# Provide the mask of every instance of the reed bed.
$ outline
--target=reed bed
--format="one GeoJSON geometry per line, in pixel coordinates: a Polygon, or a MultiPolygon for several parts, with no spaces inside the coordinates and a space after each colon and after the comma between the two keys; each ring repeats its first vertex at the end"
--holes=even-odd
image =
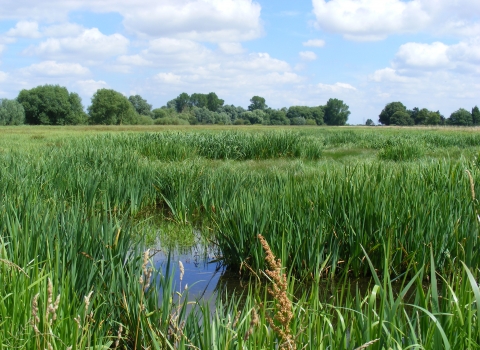
{"type": "MultiPolygon", "coordinates": [[[[2,149],[0,160],[0,349],[193,349],[279,349],[289,349],[480,348],[480,309],[477,201],[475,186],[479,179],[478,159],[399,161],[363,160],[347,165],[322,159],[322,150],[340,144],[367,142],[368,137],[338,130],[334,132],[255,132],[110,134],[61,140],[23,149],[2,149]],[[205,303],[187,304],[189,290],[173,284],[172,265],[163,274],[152,269],[145,241],[146,229],[139,218],[146,213],[160,216],[169,223],[206,229],[223,254],[223,262],[232,268],[266,273],[272,280],[269,294],[252,287],[242,301],[233,297],[219,298],[214,311],[205,303]],[[373,283],[367,292],[349,293],[349,276],[371,275],[373,283]],[[329,283],[343,286],[331,294],[329,283]],[[310,287],[301,286],[300,278],[311,281],[310,287]],[[280,308],[287,312],[276,317],[280,308]]],[[[475,135],[456,133],[430,141],[423,135],[379,135],[387,140],[374,149],[397,144],[396,138],[414,137],[428,148],[435,142],[442,147],[467,147],[476,152],[475,135]]]]}

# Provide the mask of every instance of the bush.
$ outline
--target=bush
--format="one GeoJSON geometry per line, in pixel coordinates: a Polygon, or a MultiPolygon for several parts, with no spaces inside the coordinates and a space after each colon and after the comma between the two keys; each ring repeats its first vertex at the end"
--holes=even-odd
{"type": "Polygon", "coordinates": [[[180,118],[172,117],[166,117],[168,118],[163,118],[155,119],[154,122],[155,125],[190,125],[190,123],[186,120],[180,118]]]}
{"type": "Polygon", "coordinates": [[[317,125],[316,121],[313,119],[306,119],[305,124],[306,125],[313,126],[317,125]]]}
{"type": "Polygon", "coordinates": [[[137,120],[137,124],[140,125],[153,125],[154,123],[153,119],[151,117],[144,115],[138,115],[137,120]]]}
{"type": "Polygon", "coordinates": [[[0,125],[19,125],[24,123],[25,119],[25,112],[23,107],[20,103],[15,100],[4,99],[0,99],[0,125]]]}

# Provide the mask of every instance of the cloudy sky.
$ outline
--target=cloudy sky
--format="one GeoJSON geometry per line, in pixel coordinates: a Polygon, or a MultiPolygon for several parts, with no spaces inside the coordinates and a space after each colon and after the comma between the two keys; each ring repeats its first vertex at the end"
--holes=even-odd
{"type": "Polygon", "coordinates": [[[139,94],[155,107],[159,107],[182,92],[216,92],[226,103],[247,107],[252,96],[259,95],[265,97],[269,106],[276,108],[293,105],[323,105],[330,98],[340,98],[351,107],[350,124],[363,123],[368,117],[377,122],[379,113],[388,101],[401,101],[409,108],[417,107],[438,110],[447,117],[458,108],[470,109],[480,103],[480,0],[255,0],[3,0],[0,15],[0,98],[15,98],[20,90],[46,84],[59,84],[80,94],[86,107],[97,88],[112,88],[126,95],[139,94]]]}

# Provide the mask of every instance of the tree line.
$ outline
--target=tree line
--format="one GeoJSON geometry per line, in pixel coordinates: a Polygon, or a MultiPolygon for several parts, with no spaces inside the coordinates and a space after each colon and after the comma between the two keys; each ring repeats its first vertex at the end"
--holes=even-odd
{"type": "MultiPolygon", "coordinates": [[[[461,108],[454,112],[446,119],[439,111],[431,111],[425,108],[419,109],[421,108],[416,107],[409,111],[407,107],[400,102],[391,102],[386,105],[379,115],[379,123],[386,125],[413,126],[414,125],[443,125],[466,126],[475,126],[480,125],[480,111],[477,106],[473,107],[471,112],[463,108],[461,108]]],[[[368,119],[365,125],[372,125],[374,124],[372,120],[368,119]]]]}
{"type": "Polygon", "coordinates": [[[55,85],[43,85],[27,90],[23,89],[15,99],[0,99],[0,125],[18,125],[22,124],[39,125],[58,125],[101,124],[105,125],[138,124],[174,124],[178,125],[217,124],[249,125],[253,124],[274,125],[345,125],[350,114],[349,106],[339,99],[329,99],[326,104],[314,107],[302,106],[292,106],[288,108],[273,109],[267,106],[265,98],[258,96],[253,96],[247,109],[239,106],[227,105],[213,92],[207,94],[197,93],[190,95],[184,92],[161,107],[152,109],[152,105],[139,95],[133,95],[127,98],[123,94],[111,89],[100,89],[95,92],[86,111],[84,110],[80,96],[74,92],[69,92],[66,87],[55,85]]]}

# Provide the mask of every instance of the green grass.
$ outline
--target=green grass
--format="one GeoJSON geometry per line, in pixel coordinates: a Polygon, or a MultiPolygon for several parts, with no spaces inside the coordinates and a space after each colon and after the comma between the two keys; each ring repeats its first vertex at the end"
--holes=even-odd
{"type": "Polygon", "coordinates": [[[150,270],[144,250],[158,238],[163,246],[193,244],[196,228],[219,246],[225,263],[234,270],[255,271],[267,285],[265,254],[256,237],[260,232],[268,241],[274,254],[281,259],[289,280],[286,295],[291,301],[293,317],[288,325],[298,349],[354,349],[370,343],[369,349],[480,348],[480,322],[478,196],[473,197],[467,168],[476,184],[479,179],[480,136],[474,129],[328,128],[305,128],[285,129],[261,127],[224,128],[139,126],[131,127],[22,127],[0,128],[0,344],[0,349],[89,349],[114,348],[141,349],[189,348],[278,349],[282,338],[267,319],[279,307],[263,288],[251,288],[242,300],[234,295],[219,298],[214,311],[205,302],[187,307],[188,291],[173,285],[172,265],[164,275],[150,270]],[[366,292],[350,286],[352,276],[370,276],[373,282],[366,292]],[[422,145],[422,153],[415,156],[416,145],[422,145]]]}

